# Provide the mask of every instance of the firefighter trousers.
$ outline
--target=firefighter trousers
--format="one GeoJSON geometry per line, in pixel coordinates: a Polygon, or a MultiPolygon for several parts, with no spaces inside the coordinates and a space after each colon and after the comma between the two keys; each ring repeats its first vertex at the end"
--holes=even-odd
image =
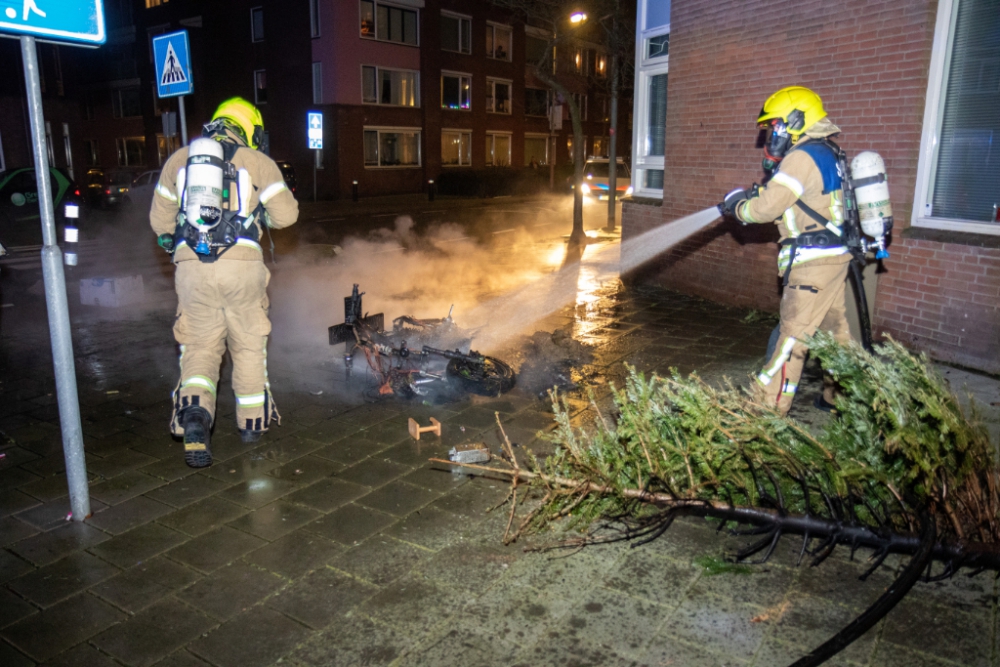
{"type": "Polygon", "coordinates": [[[219,375],[223,354],[228,347],[233,362],[232,383],[236,399],[237,428],[256,431],[267,431],[272,420],[281,423],[270,392],[266,363],[267,339],[271,329],[266,290],[270,274],[262,261],[228,260],[221,258],[214,262],[183,261],[176,264],[175,283],[178,300],[177,314],[173,331],[180,348],[180,378],[173,394],[172,433],[183,435],[177,414],[189,406],[199,406],[206,409],[214,420],[219,375]]]}
{"type": "MultiPolygon", "coordinates": [[[[849,262],[839,264],[812,265],[808,263],[793,268],[783,294],[780,307],[779,338],[774,352],[756,378],[756,397],[765,405],[775,406],[782,415],[787,414],[797,389],[808,348],[803,341],[820,329],[831,332],[838,342],[847,343],[852,339],[846,318],[845,289],[849,262]]],[[[824,399],[832,403],[835,389],[831,380],[824,376],[824,399]]]]}

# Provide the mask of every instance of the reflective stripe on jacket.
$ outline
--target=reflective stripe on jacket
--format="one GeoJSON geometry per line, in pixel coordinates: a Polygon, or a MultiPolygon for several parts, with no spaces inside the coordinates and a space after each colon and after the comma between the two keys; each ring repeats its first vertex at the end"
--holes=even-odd
{"type": "MultiPolygon", "coordinates": [[[[750,223],[777,223],[781,240],[795,238],[804,233],[825,230],[838,235],[844,218],[843,191],[839,189],[824,194],[823,177],[813,158],[805,150],[792,150],[782,161],[778,170],[756,196],[738,205],[735,212],[740,220],[750,223]],[[831,223],[825,227],[809,216],[795,204],[800,200],[831,223]]],[[[848,249],[844,246],[820,248],[798,247],[793,266],[809,262],[837,264],[849,261],[850,257],[848,249]]],[[[787,245],[782,245],[778,257],[778,274],[783,274],[788,265],[790,250],[787,245]]]]}

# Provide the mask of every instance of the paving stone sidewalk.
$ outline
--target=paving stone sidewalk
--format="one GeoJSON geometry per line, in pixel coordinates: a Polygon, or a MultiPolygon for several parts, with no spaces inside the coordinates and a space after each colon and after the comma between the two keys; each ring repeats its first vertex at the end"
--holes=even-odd
{"type": "MultiPolygon", "coordinates": [[[[353,403],[295,388],[309,372],[322,382],[324,369],[271,368],[284,420],[258,445],[243,445],[230,427],[233,411],[230,386],[222,384],[214,466],[201,472],[187,468],[166,432],[171,374],[170,313],[151,313],[140,319],[89,322],[75,331],[93,517],[82,523],[67,521],[66,486],[46,329],[14,329],[0,339],[0,583],[0,665],[218,667],[373,665],[414,666],[564,665],[727,666],[782,667],[824,641],[882,593],[892,576],[883,570],[862,583],[863,564],[840,553],[820,568],[796,567],[797,543],[783,543],[773,561],[746,574],[707,575],[693,560],[734,548],[734,543],[695,520],[679,521],[664,537],[644,547],[600,546],[573,553],[524,553],[550,536],[504,547],[505,510],[487,511],[508,493],[503,481],[460,474],[426,461],[458,443],[484,441],[496,447],[495,412],[520,447],[545,449],[535,434],[553,425],[546,401],[518,389],[502,398],[432,406],[403,402],[353,403]],[[409,417],[442,421],[443,437],[410,440],[406,424],[409,417]]],[[[624,360],[645,371],[696,370],[709,379],[742,378],[759,362],[773,322],[746,323],[744,313],[668,292],[611,288],[585,312],[561,311],[541,328],[565,327],[594,345],[593,375],[599,392],[621,375],[624,360]]],[[[890,617],[829,664],[859,667],[986,667],[997,663],[996,580],[986,574],[918,587],[890,617]]],[[[948,368],[951,381],[995,402],[1000,382],[948,368]]],[[[796,414],[811,419],[815,381],[800,396],[796,414]]],[[[576,420],[586,421],[587,402],[578,401],[576,420]]],[[[995,431],[1000,419],[988,410],[995,431]]]]}

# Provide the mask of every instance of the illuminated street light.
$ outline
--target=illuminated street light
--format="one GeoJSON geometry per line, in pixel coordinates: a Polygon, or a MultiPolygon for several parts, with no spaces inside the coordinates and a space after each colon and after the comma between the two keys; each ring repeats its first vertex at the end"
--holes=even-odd
{"type": "Polygon", "coordinates": [[[574,12],[570,17],[570,22],[574,24],[580,24],[586,21],[587,17],[586,13],[582,12],[574,12]]]}

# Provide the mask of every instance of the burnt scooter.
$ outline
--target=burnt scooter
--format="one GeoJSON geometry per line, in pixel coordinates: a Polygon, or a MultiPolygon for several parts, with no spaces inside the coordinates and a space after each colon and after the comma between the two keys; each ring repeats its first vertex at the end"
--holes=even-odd
{"type": "Polygon", "coordinates": [[[404,396],[427,395],[434,387],[455,386],[461,390],[483,395],[496,396],[509,391],[515,385],[515,375],[511,367],[503,361],[471,351],[464,353],[459,349],[449,350],[432,347],[427,342],[458,339],[471,342],[454,323],[450,312],[446,318],[421,319],[406,315],[394,319],[391,330],[384,330],[385,318],[383,313],[364,315],[360,287],[355,283],[351,296],[345,298],[345,323],[329,327],[329,343],[333,346],[344,342],[347,346],[344,358],[346,377],[351,379],[354,359],[359,353],[363,355],[377,383],[379,396],[404,396]],[[418,350],[407,343],[408,339],[421,345],[418,350]]]}

